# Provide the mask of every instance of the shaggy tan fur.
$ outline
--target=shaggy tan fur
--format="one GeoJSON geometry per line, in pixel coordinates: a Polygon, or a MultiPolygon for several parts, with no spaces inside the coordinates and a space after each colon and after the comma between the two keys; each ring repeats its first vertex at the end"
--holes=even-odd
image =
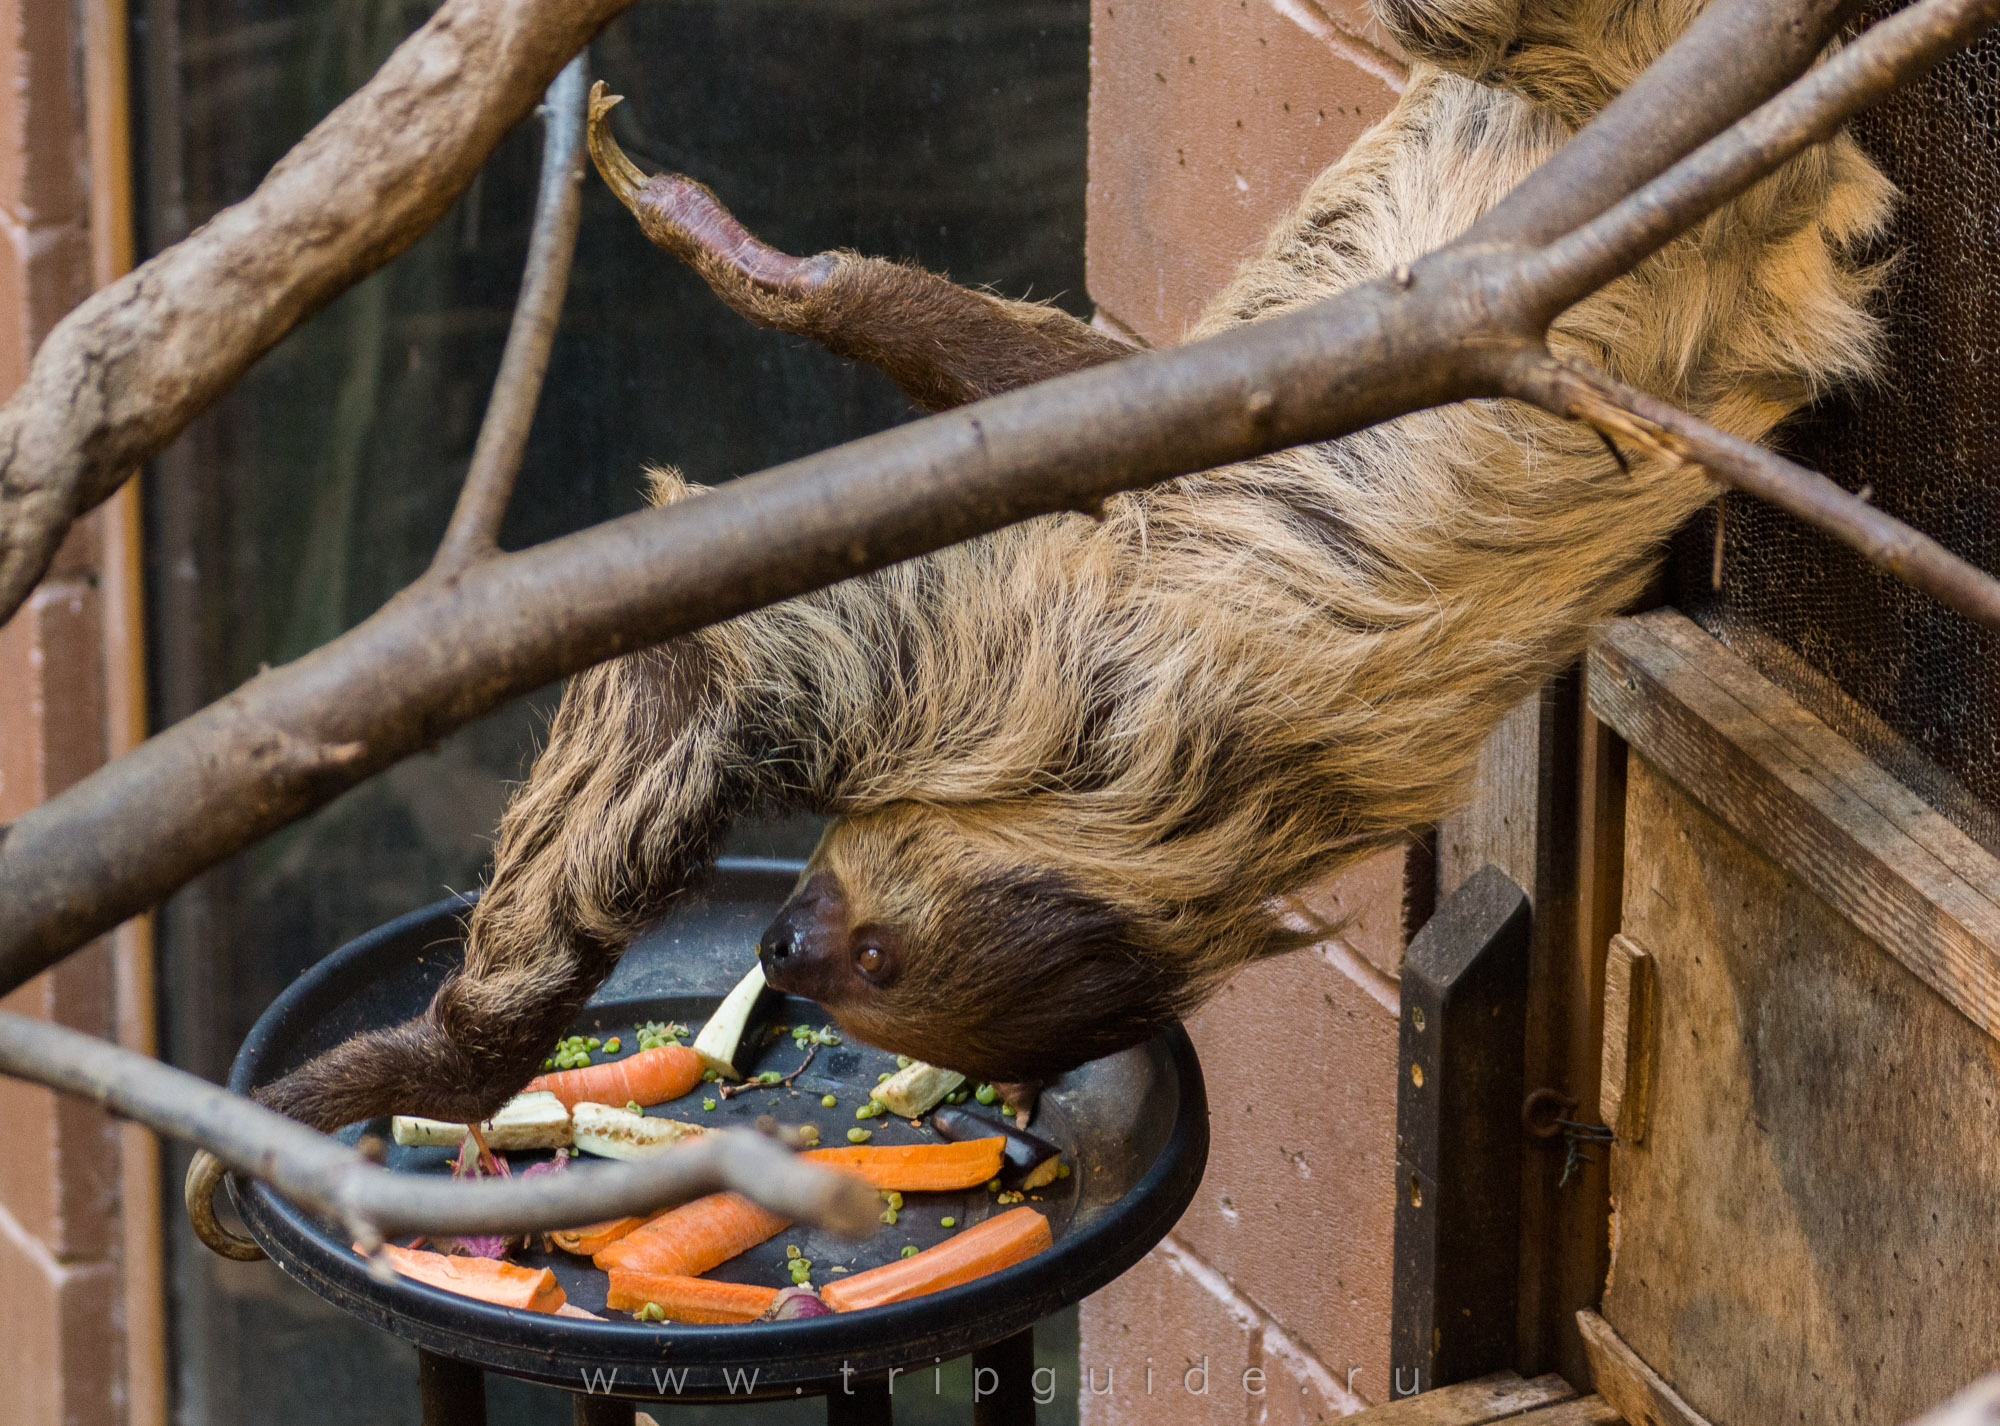
{"type": "MultiPolygon", "coordinates": [[[[748,616],[576,678],[531,779],[506,815],[491,886],[473,919],[466,966],[422,1021],[323,1062],[275,1089],[272,1101],[319,1123],[394,1109],[470,1118],[518,1087],[620,950],[700,870],[730,816],[754,808],[811,808],[839,816],[814,859],[856,931],[897,944],[896,976],[829,1006],[863,1038],[991,1078],[1040,1076],[1130,1042],[1191,1009],[1236,967],[1292,945],[1271,898],[1400,839],[1459,804],[1480,745],[1505,710],[1578,656],[1593,627],[1637,595],[1669,533],[1713,493],[1702,475],[1641,460],[1622,472],[1593,434],[1513,403],[1489,401],[1418,413],[1345,439],[1191,477],[1110,501],[1104,519],[1048,517],[748,616]]],[[[1698,7],[1689,0],[1385,0],[1386,18],[1420,62],[1395,111],[1319,178],[1207,312],[1197,336],[1305,304],[1441,246],[1517,183],[1679,33],[1698,7]]],[[[1845,137],[1811,153],[1561,320],[1554,344],[1745,437],[1759,437],[1815,392],[1868,371],[1875,331],[1863,309],[1874,277],[1852,255],[1885,221],[1890,187],[1845,137]]],[[[658,499],[685,498],[687,486],[660,476],[658,499]]]]}

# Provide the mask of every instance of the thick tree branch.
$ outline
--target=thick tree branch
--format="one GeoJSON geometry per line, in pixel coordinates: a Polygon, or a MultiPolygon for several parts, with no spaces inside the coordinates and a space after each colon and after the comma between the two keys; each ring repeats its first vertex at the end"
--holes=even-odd
{"type": "Polygon", "coordinates": [[[1552,241],[1590,220],[1719,133],[1802,74],[1860,8],[1860,0],[1755,0],[1710,5],[1666,52],[1576,136],[1474,225],[1458,242],[1530,246],[1552,241]]]}
{"type": "Polygon", "coordinates": [[[454,201],[504,134],[530,110],[561,66],[632,0],[448,0],[362,87],[279,161],[252,195],[79,306],[42,343],[25,382],[0,413],[0,621],[12,613],[43,573],[68,526],[159,451],[293,327],[415,242],[454,201]]]}
{"type": "Polygon", "coordinates": [[[544,99],[545,142],[535,214],[523,280],[499,369],[461,493],[430,572],[447,575],[496,550],[499,530],[521,465],[560,318],[579,227],[585,160],[587,60],[581,53],[563,68],[544,99]]]}
{"type": "MultiPolygon", "coordinates": [[[[1446,400],[1510,394],[1593,424],[1798,510],[1937,595],[2000,625],[2000,586],[1836,487],[1644,396],[1548,358],[1541,341],[1548,317],[1765,173],[1941,51],[1941,26],[1984,24],[1996,0],[1923,0],[1910,19],[1867,38],[1736,136],[1678,165],[1679,158],[1807,66],[1843,13],[1836,0],[1722,0],[1597,122],[1458,243],[1403,272],[1303,310],[1169,352],[1145,354],[963,408],[519,554],[484,556],[510,477],[481,476],[470,527],[488,538],[447,542],[458,553],[357,629],[292,665],[267,673],[27,815],[0,836],[0,992],[11,987],[202,870],[508,698],[602,659],[1042,513],[1092,508],[1108,494],[1287,446],[1325,439],[1446,400]],[[1532,248],[1582,225],[1586,234],[1547,259],[1532,248]]],[[[541,1198],[478,1209],[387,1188],[332,1142],[204,1084],[198,1096],[174,1071],[36,1022],[0,1021],[0,1070],[95,1098],[165,1131],[190,1137],[298,1199],[371,1224],[464,1232],[552,1223],[541,1198]]],[[[623,1210],[595,1199],[560,1206],[572,1221],[623,1210]]],[[[210,380],[204,402],[236,376],[255,352],[210,380]]],[[[134,367],[132,404],[160,396],[134,367]]]]}
{"type": "Polygon", "coordinates": [[[0,1071],[85,1098],[170,1137],[200,1144],[234,1170],[265,1181],[291,1201],[332,1218],[360,1238],[412,1231],[457,1236],[558,1229],[653,1210],[721,1189],[737,1191],[778,1213],[858,1237],[872,1232],[880,1205],[874,1192],[850,1177],[817,1168],[759,1134],[729,1133],[707,1136],[645,1162],[596,1165],[563,1175],[469,1181],[388,1171],[334,1139],[159,1061],[42,1020],[0,1012],[0,1071]]]}
{"type": "MultiPolygon", "coordinates": [[[[1421,261],[1400,281],[1374,281],[1303,310],[1166,352],[1142,354],[930,418],[726,486],[701,500],[627,517],[529,551],[480,562],[453,580],[424,580],[349,634],[291,665],[267,673],[21,818],[0,843],[0,991],[10,988],[231,853],[503,701],[596,661],[1039,514],[1091,508],[1108,494],[1302,442],[1328,439],[1427,405],[1502,392],[1513,351],[1538,349],[1549,295],[1529,288],[1521,250],[1481,243],[1457,245],[1421,261]]],[[[1730,57],[1710,52],[1726,26],[1689,35],[1704,62],[1726,68],[1730,57]]],[[[1664,124],[1684,106],[1674,93],[1648,89],[1664,124]]],[[[1770,0],[1728,0],[1750,17],[1773,14],[1770,0]]],[[[1622,175],[1608,179],[1599,209],[1615,202],[1622,175]]],[[[1927,13],[1964,0],[1923,0],[1927,13]]],[[[1683,67],[1678,44],[1661,63],[1683,67]]],[[[1778,162],[1761,150],[1748,167],[1778,162]]]]}
{"type": "Polygon", "coordinates": [[[1991,628],[2000,629],[2000,582],[1930,538],[1846,491],[1825,476],[1792,463],[1768,449],[1732,436],[1666,403],[1591,369],[1557,360],[1545,353],[1516,356],[1506,385],[1508,393],[1569,419],[1584,421],[1615,440],[1627,442],[1667,460],[1698,465],[1717,481],[1775,504],[1838,539],[1948,607],[1991,628]]]}

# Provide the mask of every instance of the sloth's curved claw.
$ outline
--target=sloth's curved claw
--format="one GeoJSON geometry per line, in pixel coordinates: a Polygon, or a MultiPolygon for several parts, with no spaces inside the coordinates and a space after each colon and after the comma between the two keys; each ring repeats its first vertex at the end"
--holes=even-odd
{"type": "Polygon", "coordinates": [[[587,145],[594,164],[604,182],[626,207],[637,215],[639,211],[638,196],[648,181],[647,176],[625,153],[610,132],[607,117],[611,109],[623,101],[623,96],[608,94],[606,83],[600,79],[593,84],[589,96],[587,124],[587,145]]]}

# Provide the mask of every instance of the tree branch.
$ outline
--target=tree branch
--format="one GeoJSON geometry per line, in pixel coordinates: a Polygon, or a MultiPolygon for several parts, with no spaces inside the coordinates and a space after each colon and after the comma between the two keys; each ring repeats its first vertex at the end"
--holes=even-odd
{"type": "MultiPolygon", "coordinates": [[[[20,818],[0,843],[0,993],[232,853],[509,698],[597,661],[1040,514],[1092,508],[1109,494],[1292,445],[1333,438],[1421,407],[1504,392],[1514,352],[1539,350],[1548,295],[1525,284],[1533,254],[1484,242],[1455,245],[1416,263],[1406,281],[1373,281],[1304,309],[1166,352],[1145,353],[913,423],[725,486],[698,500],[622,518],[528,551],[484,560],[451,581],[423,580],[354,630],[293,664],[266,673],[20,818]]],[[[1695,59],[1723,69],[1736,57],[1715,52],[1741,25],[1698,26],[1660,62],[1679,74],[1695,59]]],[[[1606,115],[1642,93],[1661,124],[1682,124],[1683,100],[1672,91],[1637,83],[1606,115]]],[[[1774,0],[1732,0],[1716,7],[1764,24],[1779,10],[1774,0]]],[[[1722,197],[1713,189],[1675,209],[1690,224],[1722,197]]],[[[1628,171],[1610,173],[1588,203],[1609,208],[1628,171]]],[[[1743,166],[1768,172],[1780,159],[1760,149],[1743,166]]],[[[1617,123],[1642,127],[1643,112],[1627,106],[1617,123]]],[[[1926,14],[1965,1],[1921,0],[1926,14]]]]}
{"type": "Polygon", "coordinates": [[[1547,287],[1551,304],[1548,318],[1626,272],[1806,148],[1829,139],[1852,118],[1928,72],[1949,55],[1973,43],[2000,22],[2000,0],[1925,0],[1884,20],[1734,126],[1584,225],[1551,243],[1525,265],[1524,280],[1547,287]]]}
{"type": "Polygon", "coordinates": [[[1750,0],[1746,3],[1715,3],[1702,12],[1677,42],[1556,153],[1458,240],[1460,245],[1487,243],[1526,246],[1549,242],[1593,218],[1716,135],[1809,69],[1841,27],[1861,9],[1861,0],[1750,0]]]}
{"type": "MultiPolygon", "coordinates": [[[[1546,320],[1674,231],[1683,230],[1892,82],[1868,65],[1914,63],[1941,43],[1935,25],[1983,18],[1997,0],[1922,0],[1906,23],[1883,27],[1755,122],[1686,163],[1676,162],[1787,79],[1804,71],[1844,12],[1839,0],[1723,0],[1598,120],[1460,241],[1393,279],[1170,352],[1144,354],[930,418],[724,486],[702,499],[629,516],[522,553],[489,552],[531,406],[511,398],[495,404],[521,425],[512,436],[495,427],[492,466],[477,460],[439,566],[450,577],[425,577],[364,624],[305,658],[263,675],[0,830],[0,993],[201,871],[503,701],[604,658],[1050,511],[1091,509],[1108,494],[1317,439],[1460,398],[1511,395],[1587,420],[1812,518],[1931,591],[2000,625],[2000,588],[1935,545],[1783,460],[1642,395],[1552,360],[1541,346],[1546,320]],[[1550,259],[1525,246],[1586,229],[1550,259]]],[[[581,1175],[606,1196],[553,1205],[537,1185],[454,1187],[380,1172],[311,1131],[144,1058],[35,1021],[0,1018],[0,1070],[97,1100],[269,1179],[281,1192],[373,1227],[418,1227],[444,1233],[557,1226],[659,1200],[655,1165],[581,1175]]],[[[309,307],[237,332],[217,365],[195,355],[148,367],[139,356],[149,324],[186,320],[148,285],[136,282],[128,298],[126,364],[97,384],[51,388],[164,412],[147,428],[161,443],[309,307]]],[[[102,475],[133,464],[132,454],[93,466],[111,426],[86,409],[82,425],[49,427],[39,463],[0,467],[102,475]]],[[[703,1151],[716,1161],[674,1158],[690,1174],[712,1170],[724,1182],[726,1147],[703,1151]]],[[[349,243],[338,263],[379,263],[388,253],[349,243]]],[[[0,412],[0,437],[19,429],[33,404],[0,412]]],[[[325,295],[353,277],[352,269],[326,276],[325,295]]],[[[600,0],[584,30],[618,7],[600,0]]]]}
{"type": "Polygon", "coordinates": [[[0,1011],[0,1071],[88,1099],[170,1137],[200,1144],[233,1170],[266,1181],[289,1200],[333,1219],[362,1240],[409,1231],[454,1236],[553,1230],[657,1209],[725,1188],[740,1193],[777,1213],[858,1238],[872,1231],[880,1205],[874,1192],[850,1177],[814,1167],[762,1135],[738,1132],[709,1135],[641,1163],[596,1165],[563,1175],[469,1181],[389,1171],[340,1143],[246,1099],[158,1061],[49,1022],[0,1011]]]}
{"type": "Polygon", "coordinates": [[[1583,421],[1609,436],[1632,443],[1668,461],[1700,465],[1713,479],[1776,505],[1849,545],[1868,559],[1966,617],[2000,630],[2000,582],[1930,538],[1841,488],[1825,476],[1797,465],[1763,447],[1740,439],[1589,367],[1559,361],[1544,352],[1515,357],[1506,386],[1509,394],[1568,419],[1583,421]]]}
{"type": "Polygon", "coordinates": [[[524,276],[498,374],[457,504],[429,573],[443,577],[497,550],[498,535],[522,461],[557,330],[578,233],[585,162],[586,56],[578,53],[561,71],[544,98],[545,142],[536,208],[524,276]]]}
{"type": "Polygon", "coordinates": [[[631,0],[448,0],[363,87],[322,121],[274,167],[252,195],[75,308],[42,342],[25,382],[0,412],[0,621],[11,615],[44,572],[68,526],[156,454],[292,328],[408,247],[447,210],[504,134],[529,111],[562,65],[631,0]]]}

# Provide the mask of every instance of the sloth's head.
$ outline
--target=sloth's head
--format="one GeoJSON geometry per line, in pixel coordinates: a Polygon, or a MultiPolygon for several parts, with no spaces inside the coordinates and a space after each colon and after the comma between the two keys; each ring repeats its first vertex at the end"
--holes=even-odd
{"type": "Polygon", "coordinates": [[[799,887],[761,939],[760,957],[771,985],[821,1002],[847,1031],[871,1043],[989,1081],[1043,1080],[1088,1060],[1142,1042],[1200,998],[1200,976],[1162,935],[1162,921],[1140,905],[1120,905],[1104,889],[1085,886],[1075,860],[1052,848],[1045,856],[1017,845],[1006,822],[968,813],[903,804],[835,822],[813,856],[799,887]]]}

